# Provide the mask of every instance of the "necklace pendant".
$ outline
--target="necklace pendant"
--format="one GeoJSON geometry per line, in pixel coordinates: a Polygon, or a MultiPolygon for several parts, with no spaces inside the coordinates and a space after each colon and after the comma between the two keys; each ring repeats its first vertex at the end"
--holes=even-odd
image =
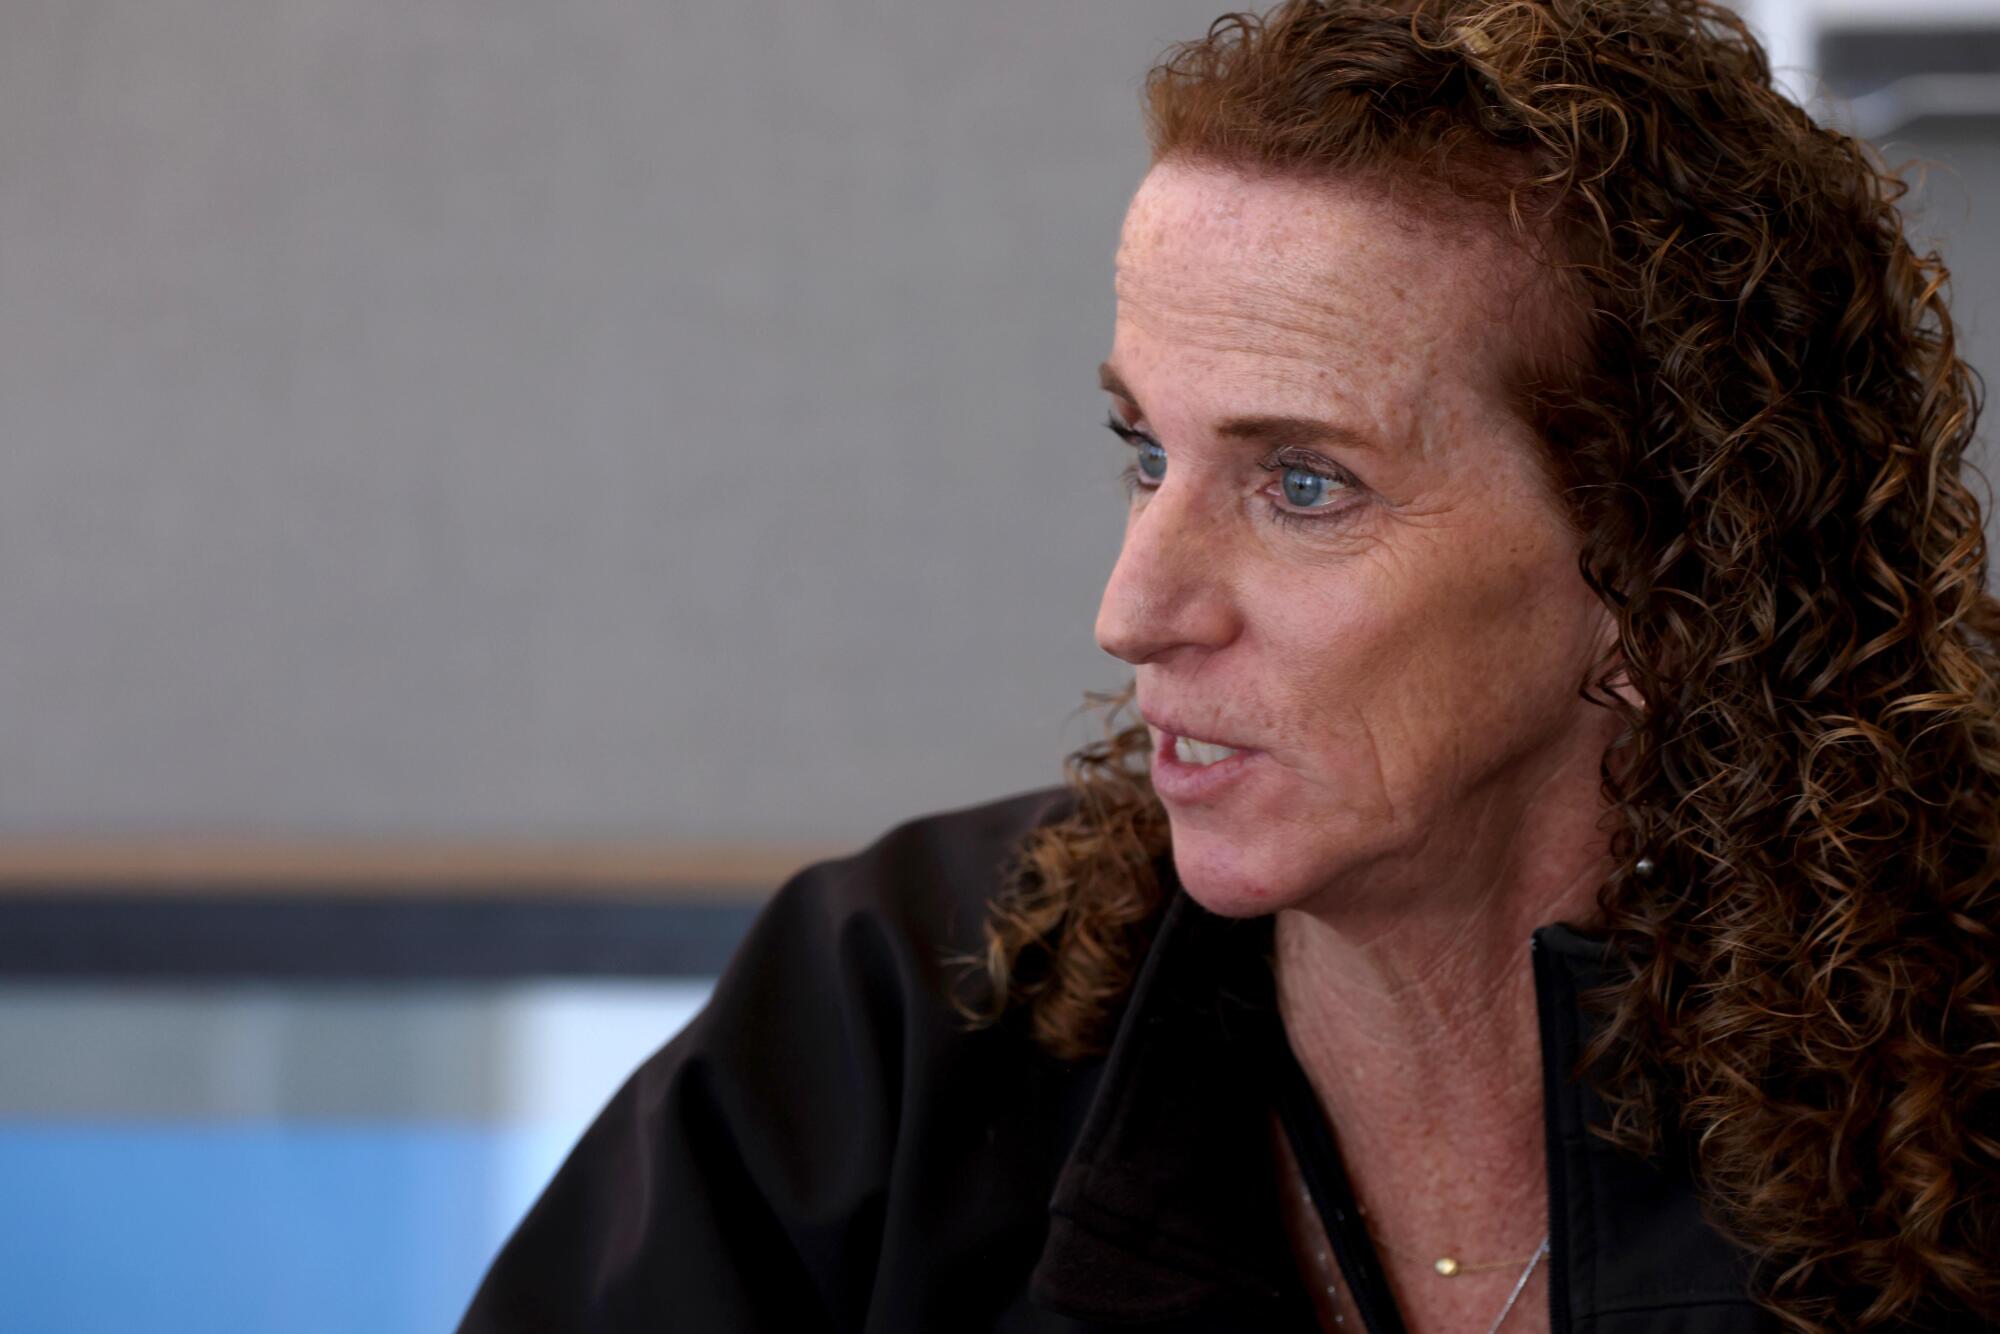
{"type": "Polygon", "coordinates": [[[1455,1276],[1460,1270],[1459,1262],[1451,1256],[1444,1256],[1436,1260],[1433,1267],[1436,1273],[1445,1277],[1455,1276]]]}

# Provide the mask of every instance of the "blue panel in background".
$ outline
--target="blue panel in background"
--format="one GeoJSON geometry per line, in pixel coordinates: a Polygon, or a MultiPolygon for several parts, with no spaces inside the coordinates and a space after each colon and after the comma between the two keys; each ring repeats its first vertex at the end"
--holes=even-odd
{"type": "Polygon", "coordinates": [[[448,1125],[150,1124],[56,1124],[0,1120],[0,1329],[9,1334],[433,1334],[452,1329],[495,1250],[564,1153],[574,1133],[448,1125]]]}

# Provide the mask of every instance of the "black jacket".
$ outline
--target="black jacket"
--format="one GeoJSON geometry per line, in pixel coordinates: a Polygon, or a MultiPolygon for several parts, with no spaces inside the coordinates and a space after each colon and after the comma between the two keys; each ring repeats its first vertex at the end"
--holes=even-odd
{"type": "MultiPolygon", "coordinates": [[[[1276,1106],[1373,1331],[1402,1329],[1351,1205],[1330,1133],[1276,1018],[1268,965],[1270,918],[1227,920],[1201,910],[1168,876],[1169,901],[1105,1059],[1066,1064],[1041,1052],[1015,1023],[969,1033],[946,999],[957,977],[944,956],[972,949],[1001,868],[1026,829],[1069,808],[1057,789],[906,823],[857,855],[808,867],[783,887],[757,921],[703,1012],[616,1093],[491,1267],[460,1334],[674,1331],[865,1331],[869,1334],[1316,1331],[1285,1235],[1267,1124],[1276,1106]]],[[[1551,1324],[1555,1334],[1743,1334],[1777,1327],[1746,1295],[1747,1268],[1702,1220],[1685,1170],[1634,1161],[1584,1132],[1601,1107],[1569,1077],[1579,1051],[1578,989],[1589,984],[1600,950],[1559,924],[1536,931],[1532,946],[1545,1064],[1551,1232],[1551,1324]]]]}

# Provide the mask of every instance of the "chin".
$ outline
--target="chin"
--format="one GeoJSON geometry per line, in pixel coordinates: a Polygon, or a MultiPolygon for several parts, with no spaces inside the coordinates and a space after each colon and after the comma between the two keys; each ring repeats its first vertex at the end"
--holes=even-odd
{"type": "Polygon", "coordinates": [[[1224,917],[1245,918],[1268,914],[1294,905],[1309,895],[1310,886],[1293,880],[1299,868],[1274,865],[1268,849],[1259,849],[1253,841],[1233,840],[1210,832],[1186,830],[1177,823],[1172,826],[1172,848],[1176,874],[1190,897],[1208,911],[1224,917]]]}

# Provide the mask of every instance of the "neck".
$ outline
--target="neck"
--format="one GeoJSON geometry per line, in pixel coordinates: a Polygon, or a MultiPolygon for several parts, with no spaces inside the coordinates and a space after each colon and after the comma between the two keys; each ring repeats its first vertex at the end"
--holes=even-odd
{"type": "Polygon", "coordinates": [[[1387,1248],[1415,1252],[1409,1266],[1384,1255],[1393,1272],[1448,1253],[1472,1265],[1528,1256],[1546,1231],[1546,1176],[1539,1027],[1528,943],[1534,928],[1559,920],[1588,923],[1609,862],[1594,789],[1558,801],[1548,789],[1486,824],[1492,835],[1435,858],[1412,858],[1397,886],[1379,874],[1359,893],[1331,891],[1277,916],[1275,932],[1278,999],[1289,1039],[1335,1130],[1358,1198],[1387,1248]]]}

